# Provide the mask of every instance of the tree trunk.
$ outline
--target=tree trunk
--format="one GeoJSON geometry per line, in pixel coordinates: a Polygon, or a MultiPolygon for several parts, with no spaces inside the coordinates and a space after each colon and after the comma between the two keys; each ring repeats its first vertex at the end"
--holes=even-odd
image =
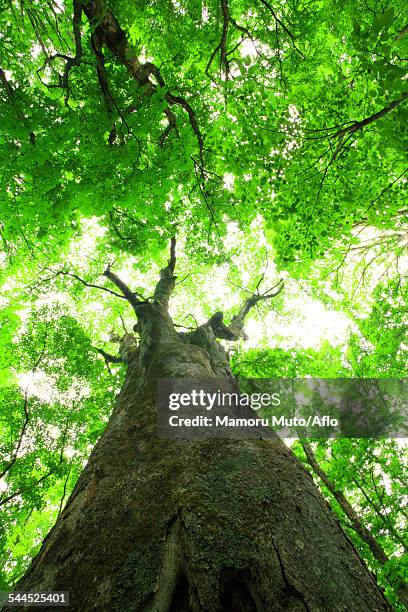
{"type": "MultiPolygon", "coordinates": [[[[156,436],[156,386],[158,378],[216,378],[230,376],[227,358],[209,322],[191,334],[181,335],[176,332],[166,309],[173,280],[174,264],[163,270],[152,303],[131,302],[138,317],[139,347],[130,360],[125,381],[107,428],[97,444],[64,509],[25,576],[17,586],[21,590],[49,591],[70,590],[71,609],[78,611],[208,612],[313,611],[382,611],[391,609],[307,472],[280,439],[247,439],[172,440],[156,436]]],[[[119,286],[117,278],[108,270],[111,279],[119,286]]],[[[217,315],[217,330],[222,317],[217,315]]]]}

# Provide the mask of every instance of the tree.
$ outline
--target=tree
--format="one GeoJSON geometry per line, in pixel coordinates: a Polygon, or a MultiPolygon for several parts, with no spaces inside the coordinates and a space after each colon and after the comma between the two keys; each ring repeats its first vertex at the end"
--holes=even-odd
{"type": "Polygon", "coordinates": [[[18,0],[4,0],[0,16],[1,190],[0,252],[1,311],[0,390],[0,524],[1,586],[16,585],[52,523],[59,517],[22,585],[41,583],[47,588],[74,574],[78,599],[87,608],[86,579],[102,578],[92,591],[102,606],[185,607],[188,589],[193,609],[220,607],[283,608],[384,608],[388,605],[301,466],[279,440],[213,441],[191,444],[154,438],[154,380],[165,372],[182,377],[190,373],[230,378],[239,362],[261,363],[267,376],[274,375],[270,363],[292,372],[302,363],[304,375],[323,375],[328,357],[333,360],[330,372],[337,376],[349,372],[346,360],[353,361],[356,374],[404,372],[404,312],[401,271],[406,240],[406,48],[408,37],[401,0],[381,6],[368,0],[271,3],[263,0],[184,0],[161,3],[143,0],[136,5],[119,0],[18,0]],[[271,326],[268,308],[279,317],[295,317],[288,304],[294,296],[310,305],[312,298],[359,321],[375,299],[376,307],[346,346],[297,351],[298,362],[287,360],[298,347],[270,350],[265,333],[260,345],[245,353],[244,318],[271,326]],[[168,266],[163,266],[163,253],[175,233],[179,241],[178,268],[184,272],[176,282],[174,242],[168,266]],[[219,279],[223,298],[212,296],[204,277],[219,279]],[[392,316],[396,325],[379,335],[379,325],[392,316]],[[119,342],[119,354],[113,355],[108,340],[119,342]],[[110,408],[124,383],[112,417],[110,408]],[[109,261],[103,282],[97,278],[109,261]],[[219,308],[227,293],[230,305],[219,308]],[[374,291],[376,274],[382,282],[374,291]]]}
{"type": "Polygon", "coordinates": [[[139,346],[127,355],[128,368],[126,378],[108,426],[95,448],[64,509],[18,588],[24,590],[61,590],[69,585],[76,609],[121,609],[184,610],[335,609],[388,609],[388,604],[307,474],[280,439],[271,434],[271,440],[239,440],[175,441],[155,436],[155,391],[158,378],[231,378],[227,356],[218,338],[238,339],[242,334],[245,316],[256,302],[274,297],[280,290],[252,296],[227,326],[220,312],[189,334],[177,333],[168,312],[169,299],[175,283],[175,243],[173,239],[168,266],[162,269],[152,300],[142,300],[108,267],[104,274],[117,288],[132,308],[137,318],[139,346]]]}

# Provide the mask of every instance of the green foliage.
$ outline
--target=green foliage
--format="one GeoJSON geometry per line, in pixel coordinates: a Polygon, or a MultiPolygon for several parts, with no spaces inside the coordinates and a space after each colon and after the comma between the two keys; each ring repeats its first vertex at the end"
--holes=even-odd
{"type": "MultiPolygon", "coordinates": [[[[82,14],[82,59],[69,73],[69,89],[60,86],[65,65],[63,54],[73,54],[71,5],[52,13],[50,7],[34,0],[22,15],[11,8],[2,12],[2,65],[9,88],[3,87],[2,180],[6,195],[3,202],[2,239],[10,256],[21,250],[43,252],[52,243],[51,257],[78,231],[78,216],[98,216],[108,224],[112,239],[132,253],[141,253],[158,241],[158,230],[183,221],[197,234],[216,240],[227,219],[246,225],[261,213],[280,262],[307,261],[333,248],[333,239],[347,246],[356,224],[366,223],[382,229],[394,229],[394,218],[404,210],[406,131],[406,71],[403,60],[407,46],[402,3],[395,1],[383,8],[361,2],[289,2],[273,10],[269,3],[236,1],[229,6],[230,26],[226,43],[227,63],[220,67],[220,51],[210,56],[220,43],[222,20],[220,5],[214,0],[204,7],[196,2],[160,6],[147,2],[135,6],[113,1],[109,6],[123,27],[134,52],[158,64],[165,85],[147,96],[110,49],[104,48],[106,78],[113,104],[102,95],[95,71],[95,54],[89,39],[93,31],[82,14]],[[167,93],[187,95],[204,138],[204,185],[199,186],[199,146],[187,113],[173,105],[178,130],[172,130],[161,146],[157,146],[164,129],[167,93]],[[223,182],[226,173],[234,176],[234,190],[226,189],[223,182]]],[[[194,244],[188,244],[192,255],[196,250],[194,244]]]]}
{"type": "MultiPolygon", "coordinates": [[[[399,605],[396,590],[402,579],[405,583],[408,578],[408,569],[405,551],[407,546],[405,535],[406,513],[406,506],[403,501],[406,496],[406,475],[407,471],[406,456],[398,460],[401,451],[396,440],[384,439],[380,440],[364,439],[341,439],[329,442],[320,440],[315,446],[315,454],[319,463],[337,489],[343,492],[353,507],[357,510],[363,524],[371,533],[390,559],[384,566],[376,560],[368,546],[355,531],[339,505],[323,485],[323,491],[339,518],[341,523],[385,590],[388,597],[397,609],[404,610],[399,605]]],[[[296,442],[293,450],[309,469],[300,443],[296,442]]]]}
{"type": "Polygon", "coordinates": [[[407,282],[399,278],[377,286],[374,292],[375,303],[369,316],[358,321],[359,334],[353,334],[350,340],[349,356],[356,376],[367,377],[403,377],[407,374],[408,354],[408,317],[407,313],[408,293],[408,287],[407,282]],[[361,342],[361,335],[366,341],[361,342]]]}
{"type": "MultiPolygon", "coordinates": [[[[9,375],[0,390],[2,409],[0,413],[0,469],[2,488],[0,496],[1,518],[0,529],[2,581],[11,582],[22,573],[55,519],[81,471],[90,449],[103,431],[113,400],[112,377],[108,375],[85,333],[74,318],[64,315],[58,307],[42,307],[32,310],[24,325],[19,328],[15,320],[11,319],[20,333],[14,337],[12,352],[14,359],[8,362],[12,373],[18,367],[18,385],[9,383],[9,375]]],[[[7,358],[9,338],[2,336],[4,351],[7,358]]]]}
{"type": "MultiPolygon", "coordinates": [[[[108,334],[131,330],[134,322],[124,302],[108,292],[100,277],[108,262],[143,296],[150,297],[171,236],[178,236],[177,283],[170,312],[178,326],[193,327],[221,308],[228,319],[247,295],[283,276],[286,288],[269,310],[263,303],[247,323],[257,340],[229,348],[234,372],[243,377],[405,377],[407,360],[407,286],[405,278],[407,237],[407,31],[402,0],[382,4],[369,0],[263,2],[183,0],[168,2],[110,0],[99,4],[116,17],[128,41],[124,61],[105,41],[98,56],[95,24],[84,13],[74,22],[72,2],[4,1],[1,9],[0,90],[1,119],[0,140],[0,287],[0,567],[0,588],[19,578],[61,509],[108,418],[123,375],[122,365],[108,371],[96,347],[112,352],[108,334]],[[157,67],[144,83],[128,66],[157,67]],[[350,324],[339,340],[329,327],[333,323],[350,324]],[[79,31],[81,53],[74,44],[79,31]]],[[[348,496],[391,559],[382,570],[353,532],[353,539],[394,602],[396,582],[403,573],[400,548],[402,480],[401,453],[394,441],[345,440],[319,443],[316,452],[328,474],[348,496]],[[380,502],[386,508],[387,526],[375,510],[380,502]]]]}

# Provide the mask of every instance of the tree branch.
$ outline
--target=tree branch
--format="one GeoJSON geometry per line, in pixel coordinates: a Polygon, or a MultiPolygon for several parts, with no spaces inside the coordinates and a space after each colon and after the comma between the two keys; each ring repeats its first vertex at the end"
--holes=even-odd
{"type": "MultiPolygon", "coordinates": [[[[125,66],[130,75],[141,87],[145,87],[145,94],[152,96],[160,88],[164,88],[166,84],[157,66],[150,62],[141,63],[138,58],[136,49],[130,44],[124,31],[113,14],[105,5],[103,1],[89,0],[82,5],[83,10],[99,39],[117,58],[121,64],[125,66]],[[150,78],[151,74],[157,82],[157,84],[150,78]]],[[[163,98],[171,105],[176,105],[182,108],[188,115],[190,124],[197,139],[201,160],[203,156],[203,138],[194,111],[188,101],[167,91],[163,98]]],[[[167,109],[163,110],[170,124],[160,139],[159,144],[163,144],[164,140],[175,126],[175,116],[167,109]]]]}
{"type": "Polygon", "coordinates": [[[98,35],[94,32],[91,36],[91,43],[96,60],[96,66],[98,78],[100,86],[106,105],[107,111],[109,115],[111,114],[115,105],[113,98],[110,92],[108,81],[105,68],[105,59],[102,50],[102,45],[98,35]]]}
{"type": "Polygon", "coordinates": [[[246,300],[237,315],[232,318],[229,328],[238,338],[243,336],[243,330],[245,319],[250,310],[257,304],[262,301],[274,298],[280,294],[284,287],[282,278],[276,285],[261,294],[257,293],[246,300]]]}
{"type": "Polygon", "coordinates": [[[223,22],[221,37],[220,41],[211,54],[205,70],[206,75],[215,83],[209,72],[212,64],[219,50],[220,53],[220,68],[224,70],[225,80],[228,80],[230,73],[229,69],[230,63],[228,56],[240,46],[247,36],[252,41],[255,48],[255,43],[250,31],[239,24],[232,18],[228,4],[228,0],[221,0],[221,7],[223,22]],[[227,50],[229,26],[231,25],[236,30],[245,35],[245,37],[240,40],[233,50],[229,52],[227,50]]]}
{"type": "Polygon", "coordinates": [[[223,18],[223,25],[222,29],[221,40],[215,48],[211,55],[206,67],[205,72],[211,79],[209,72],[213,61],[218,51],[220,51],[220,64],[224,69],[225,79],[228,80],[229,70],[229,64],[227,56],[227,42],[229,23],[230,23],[229,10],[227,0],[221,0],[221,7],[223,18]]]}
{"type": "Polygon", "coordinates": [[[24,398],[23,409],[24,407],[24,419],[23,424],[16,447],[14,451],[11,459],[6,465],[3,470],[0,474],[0,478],[2,478],[8,473],[15,463],[18,457],[18,455],[29,421],[30,417],[28,409],[28,402],[27,391],[25,391],[24,398]]]}
{"type": "MultiPolygon", "coordinates": [[[[19,438],[11,459],[0,474],[0,478],[3,478],[10,470],[13,466],[17,460],[20,449],[30,420],[30,414],[28,408],[28,402],[27,387],[24,392],[24,403],[23,401],[24,417],[23,424],[20,433],[19,438]]],[[[43,339],[43,345],[41,350],[32,366],[31,371],[33,373],[37,370],[44,356],[47,344],[47,340],[48,334],[47,327],[45,327],[45,331],[43,339]]]]}
{"type": "Polygon", "coordinates": [[[63,450],[61,451],[58,463],[39,478],[33,483],[30,483],[30,487],[24,487],[15,491],[6,497],[0,498],[0,506],[4,505],[18,496],[22,495],[22,494],[43,482],[56,471],[57,467],[62,464],[64,459],[63,450]]]}
{"type": "Polygon", "coordinates": [[[176,262],[176,238],[172,236],[171,240],[170,249],[170,257],[168,265],[171,272],[174,273],[176,262]]]}
{"type": "Polygon", "coordinates": [[[77,275],[66,271],[61,270],[57,272],[53,276],[39,283],[40,285],[61,275],[71,277],[82,283],[85,287],[94,288],[102,290],[122,299],[126,299],[125,296],[118,293],[107,288],[93,283],[89,283],[77,275]]]}
{"type": "MultiPolygon", "coordinates": [[[[378,541],[365,526],[362,520],[355,510],[341,491],[339,491],[319,464],[316,458],[311,445],[307,441],[302,441],[301,443],[308,462],[313,471],[320,479],[327,488],[338,503],[343,512],[350,522],[351,527],[368,546],[374,556],[381,565],[386,564],[390,559],[378,541]]],[[[408,589],[405,582],[401,582],[397,589],[399,599],[407,606],[408,601],[408,589]]]]}
{"type": "Polygon", "coordinates": [[[66,91],[65,96],[65,104],[68,104],[69,94],[69,77],[71,69],[75,66],[80,66],[82,56],[81,29],[82,3],[81,0],[73,0],[73,6],[74,10],[72,23],[75,43],[75,53],[74,57],[69,57],[66,62],[62,79],[62,85],[66,91]]]}
{"type": "Polygon", "coordinates": [[[119,297],[124,297],[135,309],[140,302],[135,293],[131,291],[127,285],[114,273],[110,271],[110,266],[109,264],[103,274],[103,275],[114,283],[118,289],[122,292],[123,295],[119,297]]]}
{"type": "Polygon", "coordinates": [[[121,357],[119,356],[115,356],[108,353],[102,349],[98,348],[96,348],[97,352],[103,356],[106,362],[111,363],[122,363],[123,361],[121,357]]]}
{"type": "Polygon", "coordinates": [[[238,338],[232,330],[224,323],[223,318],[223,313],[220,311],[214,314],[207,322],[204,326],[211,328],[216,338],[221,339],[233,341],[237,340],[238,338]]]}
{"type": "Polygon", "coordinates": [[[272,15],[275,21],[275,25],[279,24],[291,40],[293,47],[298,54],[304,59],[306,59],[304,55],[296,45],[295,38],[291,31],[287,27],[278,16],[268,1],[264,0],[259,0],[269,11],[272,15]]]}
{"type": "Polygon", "coordinates": [[[244,326],[245,318],[251,309],[258,303],[275,297],[280,294],[284,287],[283,281],[281,280],[271,288],[261,294],[257,293],[248,298],[237,314],[231,320],[230,324],[226,325],[223,320],[223,313],[219,311],[214,314],[202,327],[211,327],[215,337],[224,340],[236,341],[242,338],[247,339],[243,330],[244,326]]]}
{"type": "Polygon", "coordinates": [[[157,284],[154,293],[154,301],[167,309],[168,307],[170,296],[174,288],[176,277],[174,273],[176,262],[176,238],[172,237],[170,245],[170,258],[167,266],[160,271],[160,279],[157,284]]]}
{"type": "Polygon", "coordinates": [[[341,491],[337,490],[335,486],[326,473],[320,466],[315,457],[312,447],[308,442],[302,441],[302,446],[309,464],[313,471],[320,479],[336,500],[349,520],[353,529],[368,545],[376,559],[382,564],[388,562],[388,557],[373,536],[364,526],[353,508],[341,491]]]}
{"type": "Polygon", "coordinates": [[[397,107],[406,101],[408,96],[408,92],[402,95],[399,99],[393,101],[386,107],[361,121],[356,121],[332,134],[328,135],[328,137],[334,137],[340,138],[346,134],[355,132],[362,129],[368,125],[380,119],[391,112],[397,107]]]}

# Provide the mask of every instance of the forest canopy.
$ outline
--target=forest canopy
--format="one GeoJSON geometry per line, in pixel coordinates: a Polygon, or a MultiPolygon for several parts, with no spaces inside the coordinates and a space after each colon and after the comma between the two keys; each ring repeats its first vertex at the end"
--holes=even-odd
{"type": "MultiPolygon", "coordinates": [[[[179,0],[127,2],[114,0],[4,0],[0,2],[1,201],[0,206],[0,377],[0,588],[13,585],[25,570],[64,505],[94,445],[105,428],[124,375],[124,364],[108,364],[100,351],[115,353],[115,338],[133,330],[133,314],[126,301],[103,274],[108,265],[145,301],[152,296],[159,272],[167,260],[170,240],[177,236],[177,279],[169,310],[177,327],[187,332],[206,321],[218,309],[231,319],[248,296],[282,281],[285,289],[272,301],[257,304],[244,325],[248,339],[226,344],[234,374],[240,377],[404,378],[407,364],[407,257],[408,29],[403,1],[253,0],[179,0]]],[[[395,605],[403,568],[406,477],[401,440],[347,440],[313,442],[316,458],[385,551],[387,560],[380,564],[326,486],[322,488],[356,546],[395,605]]],[[[304,448],[296,441],[294,451],[307,464],[304,448]]]]}

